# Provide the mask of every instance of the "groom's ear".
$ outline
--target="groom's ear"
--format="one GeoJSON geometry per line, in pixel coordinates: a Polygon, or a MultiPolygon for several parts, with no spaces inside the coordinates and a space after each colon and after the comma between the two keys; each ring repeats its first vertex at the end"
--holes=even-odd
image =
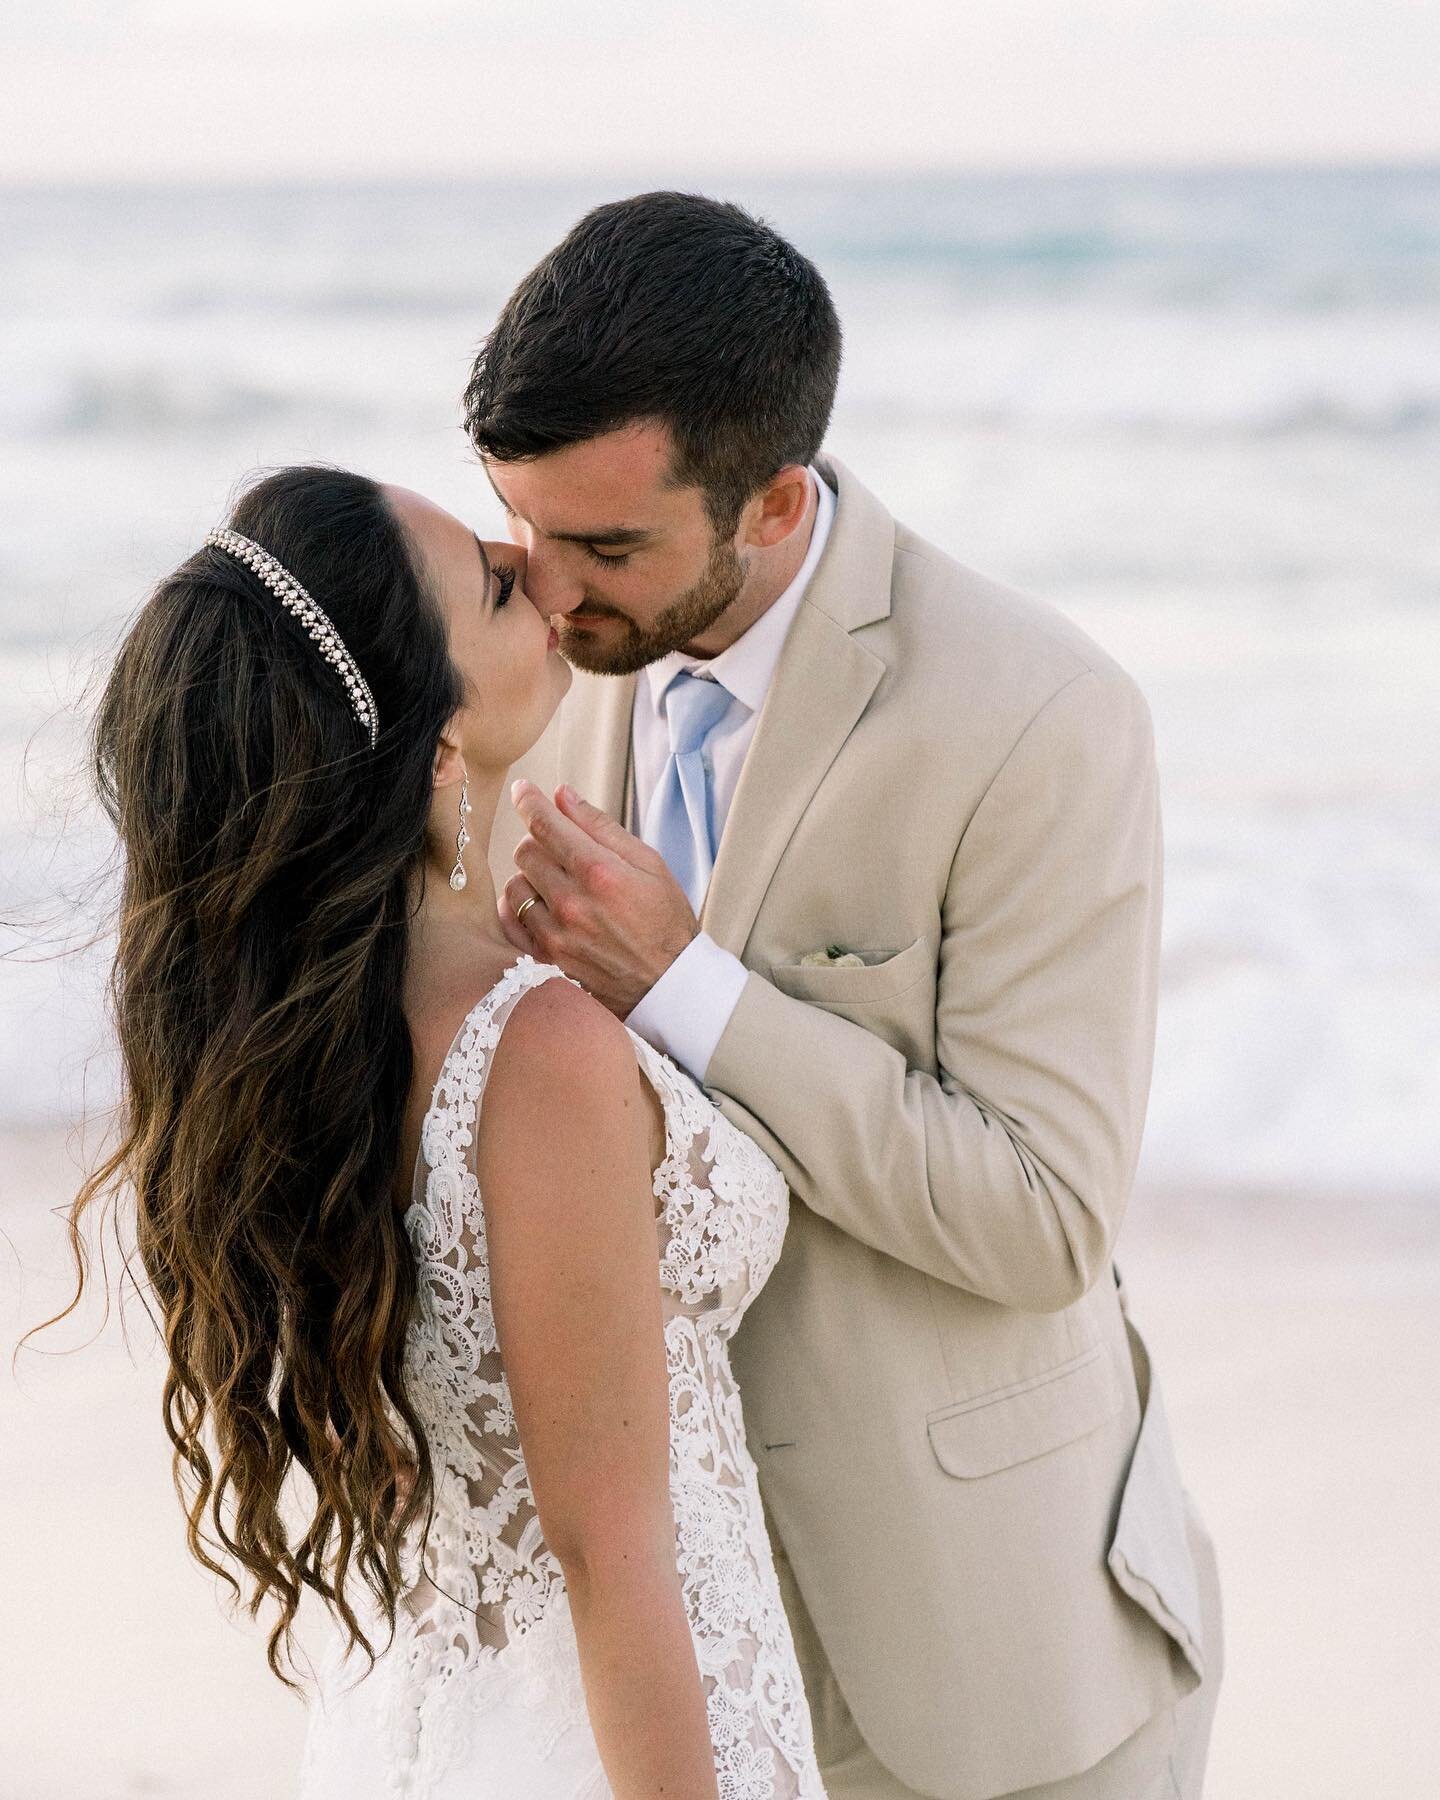
{"type": "Polygon", "coordinates": [[[758,547],[771,547],[782,542],[796,530],[804,519],[811,496],[811,479],[804,464],[792,463],[779,470],[761,491],[751,497],[742,514],[741,527],[744,543],[758,547]]]}

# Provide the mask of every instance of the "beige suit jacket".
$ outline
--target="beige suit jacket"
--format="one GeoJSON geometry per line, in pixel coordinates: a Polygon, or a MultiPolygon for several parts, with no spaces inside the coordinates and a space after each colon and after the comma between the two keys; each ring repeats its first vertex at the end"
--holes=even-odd
{"type": "MultiPolygon", "coordinates": [[[[820,461],[840,495],[833,532],[782,651],[728,818],[700,923],[752,971],[705,1076],[709,1097],[785,1171],[794,1205],[782,1258],[733,1345],[749,1438],[767,1504],[847,1703],[876,1757],[920,1794],[974,1800],[1056,1780],[1087,1767],[1199,1682],[1205,1664],[1183,1489],[1143,1343],[1126,1318],[1112,1255],[1138,1156],[1151,1074],[1161,907],[1161,829],[1150,713],[1132,678],[1059,611],[968,570],[903,527],[838,461],[820,461]],[[836,942],[862,955],[864,967],[801,967],[805,953],[836,942]]],[[[522,767],[547,792],[562,779],[623,820],[635,679],[577,675],[555,721],[522,767]]],[[[503,805],[491,852],[498,887],[523,827],[503,805]]]]}

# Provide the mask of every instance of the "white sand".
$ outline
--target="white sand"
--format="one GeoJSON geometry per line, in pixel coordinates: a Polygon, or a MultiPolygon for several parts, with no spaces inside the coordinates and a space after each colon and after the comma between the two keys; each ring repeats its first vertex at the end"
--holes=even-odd
{"type": "MultiPolygon", "coordinates": [[[[1186,1477],[1218,1543],[1225,1591],[1228,1665],[1212,1750],[1208,1800],[1414,1800],[1440,1791],[1440,1195],[1412,1202],[1144,1196],[1134,1203],[1119,1252],[1133,1313],[1155,1355],[1186,1477]]],[[[211,1581],[186,1556],[158,1409],[160,1368],[143,1314],[131,1304],[132,1363],[114,1320],[91,1345],[59,1358],[26,1352],[13,1379],[7,1364],[19,1329],[54,1309],[65,1293],[61,1230],[49,1212],[69,1191],[64,1143],[37,1134],[0,1141],[0,1346],[0,1418],[0,1800],[279,1800],[292,1793],[303,1711],[266,1672],[259,1629],[228,1622],[211,1581]]],[[[43,1337],[51,1348],[80,1343],[97,1319],[43,1337]]]]}
{"type": "Polygon", "coordinates": [[[1219,1199],[1201,1194],[1136,1197],[1117,1254],[1134,1314],[1154,1353],[1185,1478],[1216,1540],[1226,1612],[1227,1667],[1213,1737],[1207,1800],[1424,1800],[1440,1793],[1440,1192],[1405,1200],[1277,1195],[1219,1199]]]}

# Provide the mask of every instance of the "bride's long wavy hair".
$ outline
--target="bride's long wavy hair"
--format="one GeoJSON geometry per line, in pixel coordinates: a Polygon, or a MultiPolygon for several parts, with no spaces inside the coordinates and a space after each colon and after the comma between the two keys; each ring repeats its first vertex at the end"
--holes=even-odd
{"type": "Polygon", "coordinates": [[[281,604],[231,555],[205,547],[158,584],[130,628],[104,690],[93,730],[93,775],[123,851],[123,885],[111,993],[124,1077],[115,1149],[86,1180],[68,1213],[77,1287],[63,1319],[79,1304],[89,1270],[81,1223],[96,1200],[134,1194],[136,1244],[169,1353],[162,1405],[192,1554],[245,1597],[216,1554],[227,1551],[243,1569],[252,1618],[270,1597],[280,1608],[266,1651],[274,1674],[295,1688],[292,1626],[304,1587],[320,1593],[371,1659],[376,1654],[344,1594],[351,1573],[376,1594],[393,1635],[401,1584],[400,1539],[431,1510],[434,1480],[423,1433],[402,1385],[402,1357],[416,1279],[397,1199],[397,1162],[413,1060],[402,1000],[409,922],[422,873],[435,743],[463,696],[438,609],[423,583],[413,547],[373,481],[335,469],[296,466],[268,475],[244,492],[227,523],[277,556],[329,615],[372,689],[382,729],[373,751],[334,672],[281,604]],[[282,1520],[281,1490],[297,1463],[314,1489],[298,1531],[282,1520]]]}

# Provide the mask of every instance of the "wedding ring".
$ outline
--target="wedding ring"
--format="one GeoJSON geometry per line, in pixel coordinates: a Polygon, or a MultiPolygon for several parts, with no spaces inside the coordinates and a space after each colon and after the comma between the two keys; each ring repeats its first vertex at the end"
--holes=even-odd
{"type": "Polygon", "coordinates": [[[533,894],[520,904],[515,915],[517,924],[522,923],[527,909],[537,903],[539,896],[533,894]]]}

